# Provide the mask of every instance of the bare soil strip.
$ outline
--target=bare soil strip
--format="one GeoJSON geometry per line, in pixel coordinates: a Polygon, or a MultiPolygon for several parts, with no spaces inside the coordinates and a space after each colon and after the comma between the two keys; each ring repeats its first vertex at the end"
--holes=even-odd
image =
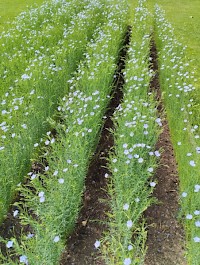
{"type": "Polygon", "coordinates": [[[111,100],[105,115],[105,121],[101,133],[100,139],[93,158],[89,166],[85,184],[86,188],[83,199],[83,205],[74,232],[69,238],[66,243],[66,249],[63,254],[61,262],[61,265],[105,265],[104,261],[101,259],[101,255],[94,245],[96,240],[100,239],[106,229],[107,212],[109,211],[109,204],[108,206],[109,197],[106,190],[109,179],[105,177],[105,173],[111,176],[111,174],[106,167],[109,153],[113,148],[114,144],[114,140],[113,136],[109,131],[115,129],[111,118],[117,106],[119,105],[123,98],[122,88],[124,83],[124,77],[122,71],[125,67],[125,62],[130,36],[130,28],[128,28],[123,45],[124,48],[120,52],[112,91],[111,96],[111,100]]]}
{"type": "Polygon", "coordinates": [[[145,213],[145,217],[147,221],[148,229],[148,233],[147,246],[148,248],[145,261],[145,265],[186,265],[186,260],[184,256],[184,233],[183,228],[180,224],[177,219],[179,208],[179,195],[178,197],[179,181],[177,167],[172,144],[170,138],[170,133],[161,97],[158,70],[157,52],[155,44],[153,40],[150,54],[152,61],[152,68],[156,73],[151,83],[151,90],[156,92],[156,97],[159,102],[158,109],[158,115],[162,117],[163,130],[157,142],[156,149],[162,149],[160,164],[155,173],[155,179],[158,183],[154,191],[153,195],[159,202],[149,207],[145,213]]]}

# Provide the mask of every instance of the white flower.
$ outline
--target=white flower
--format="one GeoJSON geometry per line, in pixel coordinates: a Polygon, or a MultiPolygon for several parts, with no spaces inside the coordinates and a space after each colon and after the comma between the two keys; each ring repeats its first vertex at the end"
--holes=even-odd
{"type": "Polygon", "coordinates": [[[39,192],[38,196],[41,197],[45,196],[44,195],[44,192],[42,191],[40,192],[39,192]]]}
{"type": "Polygon", "coordinates": [[[128,249],[130,252],[133,248],[133,246],[131,245],[130,246],[129,244],[128,249]]]}
{"type": "Polygon", "coordinates": [[[131,263],[131,259],[130,258],[126,258],[123,263],[125,265],[130,265],[131,263]]]}
{"type": "Polygon", "coordinates": [[[58,174],[58,170],[55,170],[53,174],[53,176],[57,176],[58,174]]]}
{"type": "Polygon", "coordinates": [[[28,240],[29,238],[30,240],[33,236],[34,238],[34,234],[30,233],[27,235],[28,240]]]}
{"type": "Polygon", "coordinates": [[[35,92],[34,88],[30,93],[30,95],[33,95],[35,92]]]}
{"type": "Polygon", "coordinates": [[[26,74],[24,74],[20,77],[24,80],[30,79],[30,76],[26,74]]]}
{"type": "Polygon", "coordinates": [[[199,192],[200,188],[200,185],[196,184],[198,185],[195,185],[194,193],[195,192],[199,192]]]}
{"type": "Polygon", "coordinates": [[[6,245],[7,248],[12,248],[14,243],[13,241],[8,241],[6,245]]]}
{"type": "Polygon", "coordinates": [[[127,227],[130,228],[131,228],[133,224],[132,220],[128,220],[127,223],[127,227]]]}
{"type": "Polygon", "coordinates": [[[176,144],[180,146],[181,144],[181,142],[179,142],[176,144]]]}
{"type": "Polygon", "coordinates": [[[40,197],[40,201],[41,203],[45,202],[45,197],[43,196],[44,197],[40,197]]]}
{"type": "Polygon", "coordinates": [[[200,153],[200,147],[196,147],[196,151],[199,155],[200,153]]]}
{"type": "Polygon", "coordinates": [[[68,168],[64,168],[63,171],[63,172],[67,172],[68,170],[68,168]]]}
{"type": "Polygon", "coordinates": [[[49,166],[46,166],[45,169],[45,171],[48,171],[49,170],[49,166]]]}
{"type": "Polygon", "coordinates": [[[200,211],[199,210],[195,210],[194,213],[196,215],[200,215],[200,211]]]}
{"type": "Polygon", "coordinates": [[[3,145],[1,148],[0,146],[0,151],[5,149],[5,147],[3,145]]]}
{"type": "Polygon", "coordinates": [[[183,192],[182,195],[182,197],[187,197],[187,193],[185,192],[183,192]]]}
{"type": "Polygon", "coordinates": [[[64,182],[64,179],[62,178],[61,178],[57,181],[61,184],[65,183],[64,182]]]}
{"type": "Polygon", "coordinates": [[[150,186],[153,187],[157,186],[156,185],[156,183],[154,182],[150,182],[150,186]]]}
{"type": "Polygon", "coordinates": [[[195,162],[196,161],[192,160],[188,163],[193,167],[196,166],[195,162]]]}
{"type": "Polygon", "coordinates": [[[45,145],[49,145],[50,143],[49,139],[48,141],[47,139],[45,142],[45,145]]]}
{"type": "Polygon", "coordinates": [[[19,210],[15,210],[13,213],[14,218],[15,217],[19,214],[19,210]]]}
{"type": "Polygon", "coordinates": [[[141,200],[138,198],[136,198],[135,201],[137,203],[141,200]]]}
{"type": "Polygon", "coordinates": [[[25,129],[27,129],[27,125],[26,124],[22,124],[21,127],[25,129]]]}
{"type": "Polygon", "coordinates": [[[27,256],[23,255],[22,256],[21,255],[19,259],[21,264],[22,263],[23,263],[27,265],[28,264],[28,260],[27,256]]]}
{"type": "Polygon", "coordinates": [[[51,144],[53,144],[55,142],[55,138],[52,138],[51,140],[51,144]]]}
{"type": "Polygon", "coordinates": [[[125,143],[124,145],[123,143],[123,148],[127,148],[128,146],[129,145],[125,143]]]}
{"type": "Polygon", "coordinates": [[[32,174],[31,176],[31,180],[33,180],[38,176],[36,174],[32,174]]]}
{"type": "Polygon", "coordinates": [[[129,154],[129,150],[125,149],[127,150],[124,150],[124,154],[127,155],[129,154]]]}
{"type": "Polygon", "coordinates": [[[99,240],[95,240],[97,241],[94,243],[94,245],[96,249],[100,247],[101,242],[99,240]]]}
{"type": "Polygon", "coordinates": [[[151,173],[152,171],[153,173],[153,168],[151,167],[146,170],[151,173]]]}
{"type": "Polygon", "coordinates": [[[38,147],[38,145],[40,144],[36,143],[35,142],[34,147],[38,147]]]}
{"type": "Polygon", "coordinates": [[[114,158],[112,162],[114,163],[118,162],[117,161],[116,157],[115,160],[114,158]]]}
{"type": "Polygon", "coordinates": [[[190,214],[187,214],[186,217],[186,219],[190,220],[194,217],[190,214]]]}
{"type": "Polygon", "coordinates": [[[104,178],[107,178],[109,177],[109,174],[107,173],[106,172],[104,176],[106,177],[104,178]]]}
{"type": "Polygon", "coordinates": [[[144,159],[143,158],[139,158],[138,161],[138,163],[143,163],[144,159]]]}
{"type": "Polygon", "coordinates": [[[53,241],[56,243],[59,242],[60,238],[59,236],[55,236],[53,241]]]}
{"type": "Polygon", "coordinates": [[[192,156],[192,153],[187,153],[187,156],[192,156]]]}
{"type": "Polygon", "coordinates": [[[129,204],[127,203],[123,205],[123,209],[126,210],[130,209],[129,208],[129,204]]]}
{"type": "Polygon", "coordinates": [[[156,157],[160,157],[160,155],[159,151],[155,151],[154,153],[156,157]]]}
{"type": "Polygon", "coordinates": [[[193,240],[194,238],[194,242],[199,243],[200,241],[200,237],[194,237],[193,240]]]}
{"type": "Polygon", "coordinates": [[[200,221],[196,221],[195,224],[196,227],[200,227],[200,221]]]}

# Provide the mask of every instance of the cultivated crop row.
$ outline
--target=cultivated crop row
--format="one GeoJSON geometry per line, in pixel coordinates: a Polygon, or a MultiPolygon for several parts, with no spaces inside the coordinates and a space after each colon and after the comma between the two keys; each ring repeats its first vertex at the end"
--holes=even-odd
{"type": "Polygon", "coordinates": [[[9,90],[15,90],[17,80],[28,71],[28,67],[36,61],[41,60],[44,54],[50,54],[53,47],[59,44],[60,41],[64,38],[64,34],[71,21],[88,4],[88,1],[83,1],[78,6],[78,1],[74,0],[69,2],[63,1],[50,2],[50,1],[44,3],[40,8],[30,9],[30,11],[23,14],[16,19],[14,25],[10,30],[1,33],[0,40],[1,52],[0,57],[2,62],[0,68],[0,72],[1,78],[0,82],[2,88],[0,94],[2,95],[9,92],[9,90]]]}
{"type": "Polygon", "coordinates": [[[180,217],[182,218],[185,227],[187,243],[188,264],[199,265],[200,254],[199,250],[200,234],[200,210],[199,206],[200,196],[200,138],[198,120],[193,111],[195,108],[195,89],[194,85],[196,81],[193,73],[188,70],[190,62],[186,61],[185,54],[185,47],[177,41],[173,33],[173,29],[171,25],[166,19],[164,13],[157,5],[155,10],[156,28],[156,39],[158,47],[159,55],[160,78],[163,96],[167,112],[173,145],[174,146],[180,179],[180,188],[181,212],[180,217]]]}
{"type": "Polygon", "coordinates": [[[29,233],[22,233],[20,239],[12,238],[5,242],[9,257],[14,253],[18,255],[18,260],[12,261],[8,258],[3,259],[2,264],[17,264],[21,262],[25,264],[47,264],[58,264],[62,252],[64,248],[66,236],[72,231],[77,217],[81,202],[81,196],[84,190],[84,182],[88,167],[89,161],[94,151],[100,132],[103,117],[110,98],[113,76],[115,71],[118,54],[123,40],[127,25],[127,1],[118,3],[110,1],[111,8],[108,17],[108,21],[101,27],[97,28],[94,34],[94,39],[88,44],[85,59],[79,66],[74,78],[69,79],[67,87],[65,91],[70,91],[62,99],[59,106],[56,120],[51,120],[51,123],[56,131],[56,136],[50,133],[44,140],[46,146],[41,161],[44,171],[39,173],[33,172],[29,172],[28,183],[19,187],[20,192],[23,197],[24,203],[20,202],[18,205],[19,209],[15,214],[16,218],[20,218],[22,224],[31,226],[29,233]],[[58,118],[61,122],[56,122],[58,118]]]}
{"type": "MultiPolygon", "coordinates": [[[[48,131],[49,127],[47,120],[53,113],[58,103],[58,99],[68,92],[65,84],[75,70],[85,51],[88,40],[92,38],[93,33],[96,27],[104,22],[108,24],[110,10],[112,9],[112,1],[106,7],[103,1],[91,1],[85,6],[83,10],[73,16],[68,27],[64,23],[62,38],[53,46],[43,52],[41,47],[35,56],[22,75],[19,71],[17,76],[11,72],[8,77],[8,84],[15,82],[11,87],[7,87],[7,91],[4,98],[1,103],[2,120],[0,124],[0,132],[1,136],[0,143],[0,158],[1,162],[0,175],[0,220],[2,220],[15,191],[16,185],[21,182],[30,165],[30,159],[35,151],[39,148],[42,141],[41,136],[48,131]]],[[[17,67],[21,67],[20,61],[17,67]]]]}
{"type": "Polygon", "coordinates": [[[109,214],[109,227],[105,237],[101,241],[101,250],[103,253],[107,264],[122,264],[126,265],[133,264],[143,264],[146,249],[145,244],[147,234],[143,217],[143,213],[152,202],[151,194],[156,184],[152,179],[152,176],[156,167],[157,161],[160,155],[159,150],[155,150],[155,145],[162,125],[161,120],[157,115],[156,109],[156,105],[153,94],[149,92],[149,86],[152,75],[152,71],[149,68],[149,57],[151,33],[151,18],[148,11],[145,6],[145,1],[139,1],[139,5],[135,11],[135,18],[132,31],[131,41],[126,62],[126,67],[124,73],[125,77],[124,94],[124,102],[119,106],[114,115],[114,121],[116,128],[114,133],[115,143],[115,152],[110,154],[109,164],[109,168],[112,173],[112,177],[110,178],[109,193],[111,198],[110,203],[111,211],[109,214]]]}

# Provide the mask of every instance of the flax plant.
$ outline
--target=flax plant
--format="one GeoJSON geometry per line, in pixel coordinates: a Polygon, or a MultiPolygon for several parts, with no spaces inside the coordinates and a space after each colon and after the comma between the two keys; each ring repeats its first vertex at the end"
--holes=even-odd
{"type": "MultiPolygon", "coordinates": [[[[68,2],[59,0],[61,1],[52,1],[45,2],[42,6],[23,13],[15,21],[12,28],[1,33],[0,38],[1,53],[0,56],[1,63],[0,68],[0,81],[1,89],[0,94],[6,102],[9,102],[8,98],[9,94],[16,93],[12,91],[17,89],[18,84],[16,80],[20,79],[23,74],[26,74],[27,69],[36,61],[46,54],[49,55],[49,49],[55,46],[64,38],[63,34],[64,28],[70,25],[70,20],[88,4],[88,1],[82,1],[80,5],[76,0],[68,2]]],[[[5,102],[1,107],[1,112],[4,108],[5,102]]]]}
{"type": "Polygon", "coordinates": [[[145,250],[146,231],[145,222],[142,217],[143,213],[152,202],[151,194],[156,183],[152,181],[152,174],[157,165],[157,161],[160,155],[159,150],[155,150],[155,146],[160,131],[161,121],[157,116],[153,94],[149,93],[149,84],[153,73],[149,69],[149,56],[152,20],[150,15],[145,6],[145,1],[139,1],[138,6],[135,10],[135,17],[133,25],[130,45],[124,73],[125,78],[124,93],[124,101],[117,109],[114,116],[115,129],[114,133],[115,143],[115,152],[110,154],[109,163],[109,168],[112,173],[109,188],[111,212],[109,214],[108,232],[105,233],[105,237],[101,241],[101,248],[107,264],[116,264],[123,265],[138,264],[143,264],[144,260],[145,250]]]}
{"type": "Polygon", "coordinates": [[[16,238],[7,239],[6,245],[8,250],[8,255],[12,253],[19,255],[19,260],[11,261],[9,257],[2,257],[2,264],[18,264],[21,258],[25,264],[43,264],[54,265],[59,263],[60,256],[64,247],[65,239],[73,229],[81,204],[81,196],[84,190],[84,181],[90,159],[93,153],[100,134],[102,122],[106,107],[110,99],[113,76],[115,71],[118,54],[121,47],[127,24],[127,18],[128,7],[126,1],[109,1],[109,13],[103,26],[97,28],[94,35],[94,39],[88,44],[84,60],[80,64],[74,77],[68,80],[68,86],[69,94],[63,97],[58,108],[58,112],[55,120],[51,120],[51,124],[57,132],[56,138],[49,132],[44,141],[45,146],[44,149],[43,160],[45,157],[44,173],[29,172],[29,184],[20,186],[19,189],[24,198],[24,202],[18,204],[19,214],[19,218],[22,224],[30,224],[32,233],[30,234],[22,233],[21,238],[17,240],[16,238]],[[56,122],[59,116],[60,122],[56,122]]]}
{"type": "Polygon", "coordinates": [[[199,251],[200,233],[200,213],[199,209],[200,193],[200,145],[199,122],[197,122],[197,118],[193,111],[195,107],[195,97],[196,93],[194,84],[196,83],[194,72],[191,72],[190,61],[186,56],[186,48],[181,43],[177,41],[176,36],[174,35],[172,26],[166,19],[164,13],[158,5],[156,5],[155,10],[156,40],[158,47],[160,74],[160,79],[162,92],[167,112],[167,116],[169,124],[173,146],[174,146],[180,181],[180,201],[181,203],[180,218],[185,228],[188,264],[193,265],[199,264],[200,255],[199,251]]]}
{"type": "Polygon", "coordinates": [[[0,220],[2,220],[14,195],[15,191],[16,185],[20,183],[30,167],[30,160],[33,152],[37,152],[42,142],[42,135],[50,129],[46,119],[53,114],[58,104],[58,99],[68,92],[66,85],[67,80],[71,77],[84,53],[89,39],[91,39],[94,31],[97,26],[102,24],[108,15],[109,5],[104,5],[104,1],[99,1],[89,1],[82,11],[72,17],[69,26],[63,24],[63,36],[58,43],[47,51],[39,54],[26,69],[26,71],[15,80],[15,87],[12,87],[8,95],[9,99],[3,106],[2,115],[3,119],[0,125],[1,132],[0,155],[1,166],[0,169],[0,220]]]}

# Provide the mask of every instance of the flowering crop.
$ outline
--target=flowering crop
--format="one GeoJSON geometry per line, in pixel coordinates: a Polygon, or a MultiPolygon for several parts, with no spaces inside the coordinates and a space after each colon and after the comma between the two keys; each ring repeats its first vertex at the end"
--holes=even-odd
{"type": "Polygon", "coordinates": [[[196,116],[194,114],[193,110],[195,107],[195,89],[194,85],[196,81],[194,76],[194,72],[190,72],[189,62],[185,55],[185,51],[186,47],[179,43],[173,33],[173,29],[170,23],[165,18],[164,13],[157,4],[155,11],[156,29],[156,39],[158,47],[159,57],[160,75],[161,87],[164,100],[166,107],[172,140],[178,165],[178,169],[180,180],[180,189],[181,211],[180,215],[182,218],[185,228],[188,253],[188,264],[198,265],[200,257],[199,248],[200,235],[199,226],[199,210],[200,192],[199,194],[200,175],[199,171],[200,167],[200,154],[199,149],[200,144],[199,127],[196,116]]]}
{"type": "MultiPolygon", "coordinates": [[[[99,136],[104,113],[110,98],[113,76],[115,71],[117,58],[122,42],[127,25],[127,1],[122,1],[118,2],[110,0],[108,8],[109,14],[105,19],[105,23],[96,29],[93,40],[87,45],[87,49],[85,55],[85,60],[80,64],[74,77],[69,79],[66,91],[70,90],[62,99],[58,108],[58,112],[56,115],[61,121],[60,123],[55,120],[51,120],[51,123],[57,132],[56,140],[49,132],[45,140],[44,157],[46,161],[43,174],[31,172],[29,174],[30,182],[26,185],[20,186],[19,189],[24,197],[25,205],[37,218],[31,217],[25,209],[19,205],[19,217],[23,224],[30,224],[33,231],[32,236],[22,235],[19,243],[15,238],[6,242],[10,247],[12,241],[12,247],[24,262],[37,265],[42,263],[47,264],[58,264],[61,252],[64,248],[65,238],[72,230],[77,217],[81,202],[81,198],[84,188],[84,181],[86,174],[89,161],[92,155],[99,136]]],[[[19,264],[16,262],[10,264],[19,264]]]]}
{"type": "MultiPolygon", "coordinates": [[[[42,141],[41,136],[48,131],[49,127],[47,123],[47,118],[53,114],[58,102],[58,98],[67,93],[66,86],[67,81],[75,70],[82,57],[89,39],[91,39],[95,28],[99,25],[101,25],[107,16],[109,5],[104,5],[104,1],[86,1],[83,9],[79,12],[66,15],[66,21],[70,19],[69,25],[63,22],[60,28],[61,38],[55,41],[55,45],[45,48],[45,36],[43,45],[34,50],[34,55],[30,60],[23,74],[15,69],[21,66],[20,62],[12,67],[8,65],[8,69],[12,69],[8,76],[5,77],[5,86],[8,84],[7,90],[1,103],[1,108],[2,120],[0,124],[0,158],[1,162],[0,173],[0,221],[6,212],[9,204],[12,199],[17,184],[22,181],[28,167],[30,167],[30,158],[37,149],[42,141]],[[13,71],[17,73],[17,76],[13,75],[13,71]]],[[[71,6],[66,12],[75,10],[76,1],[72,1],[71,6]]],[[[62,5],[58,5],[58,14],[63,17],[61,10],[62,5]]],[[[52,40],[54,35],[52,30],[50,37],[52,40]]],[[[57,20],[55,20],[55,29],[57,24],[57,20]]],[[[55,10],[54,4],[52,12],[56,11],[55,10]]],[[[47,46],[52,45],[49,42],[47,46]]],[[[64,10],[68,7],[64,6],[64,10]]],[[[19,57],[15,57],[14,61],[19,57]]]]}
{"type": "Polygon", "coordinates": [[[145,252],[145,244],[146,234],[144,222],[142,220],[142,214],[152,202],[150,195],[156,183],[151,181],[151,177],[155,168],[157,163],[157,158],[161,155],[157,149],[155,152],[155,146],[160,129],[161,121],[157,116],[155,105],[153,97],[149,91],[149,85],[152,73],[149,69],[149,58],[151,27],[151,18],[145,6],[145,1],[139,1],[139,5],[135,11],[135,20],[133,26],[131,43],[129,48],[125,71],[124,101],[118,108],[115,113],[114,118],[116,129],[114,133],[115,141],[115,152],[110,154],[110,163],[109,167],[112,173],[111,183],[109,187],[111,209],[109,227],[105,237],[101,248],[105,257],[107,264],[143,264],[143,260],[145,252]]]}

